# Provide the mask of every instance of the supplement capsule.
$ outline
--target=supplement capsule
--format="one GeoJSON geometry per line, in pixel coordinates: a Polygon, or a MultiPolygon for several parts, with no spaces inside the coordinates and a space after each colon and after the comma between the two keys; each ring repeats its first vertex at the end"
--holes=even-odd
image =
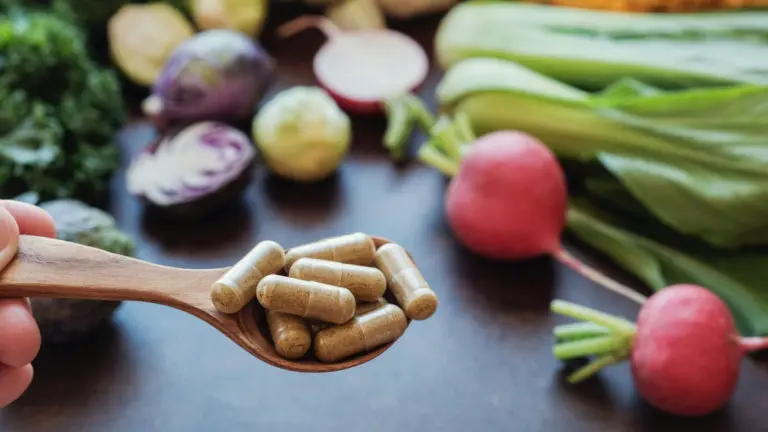
{"type": "MultiPolygon", "coordinates": [[[[372,311],[388,303],[384,298],[380,298],[376,301],[366,301],[357,303],[356,308],[355,316],[359,316],[372,311]]],[[[334,324],[323,322],[313,322],[310,326],[313,334],[330,327],[334,324]]]]}
{"type": "Polygon", "coordinates": [[[322,330],[316,334],[314,342],[314,352],[319,361],[328,363],[335,362],[355,354],[364,352],[398,339],[405,331],[407,327],[407,319],[401,308],[391,304],[386,304],[367,313],[354,318],[349,322],[322,330]]]}
{"type": "Polygon", "coordinates": [[[380,298],[375,301],[371,301],[359,302],[357,303],[355,316],[359,316],[374,310],[389,303],[384,298],[380,298]]]}
{"type": "Polygon", "coordinates": [[[282,357],[288,359],[297,359],[303,357],[311,347],[312,339],[309,329],[304,320],[300,317],[275,311],[267,310],[266,314],[266,318],[275,348],[278,354],[282,357]]]}
{"type": "Polygon", "coordinates": [[[387,282],[383,273],[378,268],[311,258],[301,258],[294,262],[290,269],[289,276],[294,278],[324,283],[349,289],[358,301],[375,301],[383,295],[387,286],[387,282]]]}
{"type": "Polygon", "coordinates": [[[372,238],[364,233],[354,233],[352,234],[329,238],[312,243],[295,247],[290,249],[285,258],[285,271],[288,274],[293,263],[302,257],[313,258],[359,265],[369,265],[373,260],[376,248],[372,238]]]}
{"type": "Polygon", "coordinates": [[[389,288],[408,317],[414,320],[424,320],[430,317],[435,312],[438,305],[438,298],[401,245],[389,243],[379,247],[374,260],[375,264],[386,276],[389,288]]]}
{"type": "Polygon", "coordinates": [[[249,302],[253,299],[256,286],[262,278],[270,274],[278,273],[284,266],[285,255],[283,247],[274,241],[261,241],[249,253],[232,267],[212,286],[211,299],[216,309],[221,312],[230,314],[238,312],[249,302]]]}
{"type": "Polygon", "coordinates": [[[306,281],[279,275],[269,275],[260,281],[256,290],[256,296],[259,303],[266,309],[337,324],[343,323],[349,320],[354,316],[356,309],[356,304],[354,296],[348,289],[312,281],[306,281]]]}

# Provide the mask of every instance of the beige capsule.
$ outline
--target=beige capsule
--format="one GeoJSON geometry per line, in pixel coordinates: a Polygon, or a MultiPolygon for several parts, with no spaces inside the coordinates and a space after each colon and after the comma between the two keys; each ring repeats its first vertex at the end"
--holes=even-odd
{"type": "Polygon", "coordinates": [[[369,312],[387,304],[388,304],[387,300],[381,297],[375,301],[366,301],[357,303],[355,316],[359,316],[369,312]]]}
{"type": "Polygon", "coordinates": [[[318,282],[301,280],[279,275],[269,275],[260,281],[256,290],[256,296],[259,303],[266,309],[337,324],[343,323],[349,320],[354,316],[356,309],[356,304],[354,296],[348,289],[318,282]]]}
{"type": "Polygon", "coordinates": [[[356,354],[362,353],[398,339],[405,331],[407,327],[407,319],[402,309],[392,304],[386,304],[367,313],[357,316],[347,323],[335,326],[319,331],[316,335],[313,343],[315,356],[321,361],[327,363],[335,362],[356,354]]]}
{"type": "Polygon", "coordinates": [[[320,282],[349,289],[358,301],[375,301],[383,295],[387,286],[387,282],[383,273],[378,268],[312,258],[301,258],[294,262],[290,269],[289,276],[294,278],[320,282]]]}
{"type": "Polygon", "coordinates": [[[248,254],[233,266],[216,282],[212,286],[211,299],[216,309],[223,313],[232,314],[239,311],[254,298],[255,288],[263,277],[280,272],[284,265],[285,255],[283,247],[274,241],[261,241],[248,254]]]}
{"type": "Polygon", "coordinates": [[[280,356],[287,359],[297,359],[302,357],[311,349],[312,336],[306,322],[302,318],[297,316],[279,312],[267,310],[266,314],[266,318],[275,349],[280,356]]]}
{"type": "Polygon", "coordinates": [[[351,234],[329,238],[312,243],[298,246],[290,249],[286,255],[285,262],[285,270],[288,274],[294,262],[301,258],[314,258],[345,263],[363,265],[369,265],[373,260],[376,249],[375,243],[371,237],[363,233],[358,232],[351,234]]]}
{"type": "MultiPolygon", "coordinates": [[[[380,298],[376,301],[365,301],[357,303],[356,308],[355,317],[359,316],[369,312],[389,303],[384,298],[380,298]]],[[[334,325],[326,322],[313,322],[310,326],[311,330],[313,334],[330,327],[334,325]]]]}
{"type": "Polygon", "coordinates": [[[408,317],[414,320],[425,320],[434,314],[438,305],[438,299],[435,293],[430,287],[403,247],[394,243],[389,243],[379,247],[374,260],[375,266],[383,272],[387,279],[388,287],[408,317]]]}

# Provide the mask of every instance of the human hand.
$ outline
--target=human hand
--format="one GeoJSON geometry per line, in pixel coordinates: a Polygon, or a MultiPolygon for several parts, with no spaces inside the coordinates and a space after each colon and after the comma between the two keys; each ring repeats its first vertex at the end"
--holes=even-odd
{"type": "MultiPolygon", "coordinates": [[[[32,360],[37,356],[41,343],[40,332],[31,312],[31,307],[27,299],[0,299],[0,408],[7,406],[18,398],[28,388],[33,376],[32,360]]],[[[20,234],[50,237],[56,237],[55,222],[44,210],[32,205],[16,201],[0,200],[0,270],[4,269],[16,255],[20,234]]]]}

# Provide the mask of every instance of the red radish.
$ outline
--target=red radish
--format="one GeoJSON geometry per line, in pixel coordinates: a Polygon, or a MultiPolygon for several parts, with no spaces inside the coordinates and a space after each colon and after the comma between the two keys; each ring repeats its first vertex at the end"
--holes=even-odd
{"type": "Polygon", "coordinates": [[[476,140],[465,154],[458,172],[453,178],[447,190],[445,208],[448,221],[456,237],[470,250],[486,257],[503,260],[515,260],[553,252],[560,248],[560,236],[565,224],[567,205],[567,193],[564,174],[554,154],[543,144],[532,136],[516,131],[501,131],[488,134],[476,140]]]}
{"type": "Polygon", "coordinates": [[[319,83],[337,102],[341,108],[350,113],[363,114],[376,114],[382,112],[384,101],[395,96],[417,90],[425,80],[429,70],[429,60],[423,48],[413,39],[399,32],[387,29],[367,29],[343,31],[322,16],[303,16],[281,26],[276,33],[282,37],[287,37],[313,26],[323,31],[328,39],[315,56],[313,63],[313,71],[319,83]]]}
{"type": "MultiPolygon", "coordinates": [[[[442,170],[448,173],[454,172],[446,193],[445,208],[448,223],[455,236],[467,249],[484,257],[501,260],[522,260],[548,254],[584,276],[608,289],[640,303],[646,299],[640,293],[614,281],[580,262],[562,247],[561,236],[565,226],[568,203],[568,192],[564,173],[556,157],[546,145],[531,135],[518,131],[497,131],[485,135],[464,146],[468,150],[452,152],[460,155],[455,169],[442,170]]],[[[421,154],[433,166],[445,166],[440,162],[421,154]]]]}
{"type": "MultiPolygon", "coordinates": [[[[744,338],[739,335],[729,308],[718,296],[703,287],[687,284],[679,284],[662,289],[648,299],[640,310],[636,325],[600,312],[558,300],[552,302],[552,309],[557,313],[588,321],[601,327],[608,332],[596,333],[591,326],[592,335],[578,335],[577,331],[567,332],[565,327],[576,328],[573,324],[556,327],[555,333],[569,336],[555,346],[554,355],[561,360],[594,355],[599,357],[569,377],[570,382],[578,382],[592,375],[605,366],[629,359],[634,383],[640,394],[648,403],[667,413],[683,416],[705,415],[722,408],[732,396],[737,386],[742,359],[746,354],[768,347],[768,338],[744,338]]],[[[588,329],[580,322],[581,328],[588,329]]]]}
{"type": "Polygon", "coordinates": [[[766,342],[739,336],[729,309],[723,301],[710,291],[696,285],[675,285],[662,290],[648,299],[640,310],[631,355],[631,369],[637,389],[647,401],[662,410],[679,415],[702,415],[718,409],[729,400],[736,387],[742,358],[748,352],[763,348],[766,342]]]}

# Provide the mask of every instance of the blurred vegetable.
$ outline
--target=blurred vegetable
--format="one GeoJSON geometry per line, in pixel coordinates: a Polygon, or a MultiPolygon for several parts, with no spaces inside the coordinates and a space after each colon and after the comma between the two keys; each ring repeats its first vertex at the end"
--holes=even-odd
{"type": "Polygon", "coordinates": [[[338,27],[343,30],[380,29],[386,28],[386,20],[377,0],[343,0],[329,6],[326,12],[326,16],[338,27]]]}
{"type": "Polygon", "coordinates": [[[3,58],[0,73],[0,195],[8,197],[31,191],[37,192],[42,199],[76,198],[86,202],[98,201],[104,198],[110,177],[119,164],[119,152],[113,144],[115,133],[125,119],[125,110],[118,80],[112,71],[101,68],[87,55],[83,33],[75,25],[47,12],[16,10],[0,16],[0,52],[3,58]]]}
{"type": "Polygon", "coordinates": [[[424,15],[443,12],[448,10],[459,2],[459,0],[377,0],[387,16],[400,19],[409,19],[424,15]]]}
{"type": "MultiPolygon", "coordinates": [[[[47,211],[55,220],[58,239],[86,245],[127,256],[135,256],[135,242],[123,232],[119,230],[113,217],[100,209],[89,206],[77,200],[62,199],[41,203],[40,207],[47,211]]],[[[58,298],[31,298],[33,313],[39,325],[44,342],[67,342],[88,336],[105,322],[122,303],[115,301],[100,301],[58,298]]]]}
{"type": "Polygon", "coordinates": [[[768,243],[768,146],[764,143],[768,132],[768,86],[743,85],[723,88],[682,90],[665,92],[631,80],[621,80],[601,94],[585,93],[504,60],[477,58],[460,63],[447,72],[437,91],[438,102],[446,111],[467,116],[477,134],[498,130],[517,129],[531,134],[546,142],[560,157],[597,166],[599,174],[590,180],[589,188],[597,188],[612,201],[627,202],[679,232],[721,247],[731,247],[768,243]]]}
{"type": "Polygon", "coordinates": [[[454,7],[443,19],[435,38],[435,56],[445,70],[464,59],[474,57],[493,57],[512,60],[541,73],[571,84],[592,89],[601,89],[622,78],[634,78],[650,84],[666,88],[742,83],[768,84],[768,12],[689,14],[630,14],[512,2],[467,2],[454,7]]]}
{"type": "Polygon", "coordinates": [[[223,28],[235,30],[242,32],[253,38],[258,37],[266,20],[268,11],[268,0],[190,0],[192,15],[198,27],[204,30],[223,28]]]}
{"type": "Polygon", "coordinates": [[[213,122],[200,122],[184,128],[177,133],[167,135],[148,148],[132,161],[127,172],[127,185],[130,193],[141,198],[153,208],[161,209],[169,216],[184,218],[194,218],[206,215],[238,196],[249,182],[252,164],[256,155],[255,147],[244,133],[223,123],[213,122]]]}
{"type": "Polygon", "coordinates": [[[402,33],[387,29],[370,29],[343,31],[324,17],[304,15],[283,25],[276,32],[284,38],[310,28],[318,28],[329,38],[316,55],[313,62],[313,71],[321,85],[345,111],[360,114],[375,114],[383,111],[386,100],[404,93],[412,91],[421,86],[429,71],[429,60],[424,50],[416,41],[402,33]]]}
{"type": "Polygon", "coordinates": [[[307,182],[321,180],[335,171],[346,155],[351,143],[351,123],[348,117],[325,91],[316,87],[297,86],[281,92],[265,104],[254,118],[252,131],[254,140],[267,164],[272,171],[280,176],[294,180],[307,182]]]}
{"type": "Polygon", "coordinates": [[[275,78],[275,67],[273,59],[265,52],[258,42],[237,31],[226,29],[214,29],[199,33],[184,42],[174,50],[154,84],[152,94],[143,105],[144,112],[162,125],[177,122],[185,123],[206,120],[239,120],[251,117],[257,105],[275,78]]]}
{"type": "Polygon", "coordinates": [[[195,33],[194,28],[178,10],[166,4],[159,3],[149,4],[129,4],[122,7],[110,19],[108,25],[108,36],[111,54],[118,67],[133,81],[143,86],[150,86],[159,74],[171,53],[176,47],[195,33]]]}
{"type": "Polygon", "coordinates": [[[643,0],[525,0],[530,2],[542,3],[559,6],[627,12],[699,12],[727,9],[738,9],[767,6],[764,0],[643,0]]]}

